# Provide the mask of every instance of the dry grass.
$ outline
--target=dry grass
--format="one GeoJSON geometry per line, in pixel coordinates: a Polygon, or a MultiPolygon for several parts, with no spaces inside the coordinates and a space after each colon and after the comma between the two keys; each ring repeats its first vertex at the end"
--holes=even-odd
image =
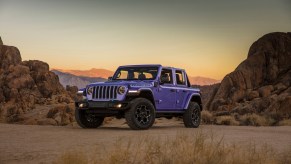
{"type": "Polygon", "coordinates": [[[205,124],[227,125],[236,126],[240,125],[245,126],[291,126],[291,119],[284,119],[277,113],[272,112],[270,113],[260,113],[262,114],[251,113],[240,115],[237,113],[233,113],[229,115],[226,115],[216,116],[212,113],[210,111],[204,110],[206,111],[202,111],[202,123],[205,124]]]}
{"type": "Polygon", "coordinates": [[[286,119],[281,121],[277,124],[280,126],[291,126],[291,119],[286,119]]]}
{"type": "Polygon", "coordinates": [[[274,121],[274,120],[266,118],[268,117],[261,116],[257,114],[253,114],[255,113],[251,114],[248,114],[244,115],[239,118],[241,123],[241,125],[245,125],[258,126],[268,126],[273,125],[274,121]]]}
{"type": "Polygon", "coordinates": [[[220,116],[216,117],[215,122],[217,125],[230,125],[237,126],[241,124],[233,117],[235,116],[230,115],[228,116],[220,116]]]}
{"type": "Polygon", "coordinates": [[[212,113],[207,110],[202,110],[201,114],[202,122],[202,123],[207,124],[213,124],[214,122],[214,117],[212,113]]]}
{"type": "Polygon", "coordinates": [[[88,158],[83,152],[73,151],[69,151],[71,152],[67,152],[60,156],[57,160],[57,161],[53,162],[56,164],[87,164],[88,162],[88,158]]]}
{"type": "Polygon", "coordinates": [[[239,164],[256,163],[272,163],[276,164],[283,163],[291,163],[291,150],[280,154],[276,152],[270,147],[266,145],[258,147],[253,142],[246,146],[230,145],[225,144],[223,138],[215,138],[213,134],[205,134],[201,132],[194,134],[179,134],[174,138],[164,138],[164,139],[152,137],[141,137],[136,140],[126,140],[126,138],[122,138],[116,141],[113,149],[106,152],[102,155],[97,153],[92,153],[92,156],[87,156],[83,153],[66,153],[59,157],[55,163],[61,164],[72,163],[109,163],[113,164],[118,163],[138,163],[177,164],[191,163],[202,164],[222,164],[235,163],[239,164]]]}

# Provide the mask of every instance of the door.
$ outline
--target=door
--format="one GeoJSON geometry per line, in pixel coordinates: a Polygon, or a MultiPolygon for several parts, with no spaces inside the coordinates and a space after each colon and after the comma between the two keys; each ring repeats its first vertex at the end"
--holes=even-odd
{"type": "Polygon", "coordinates": [[[176,109],[178,109],[183,110],[186,99],[189,91],[188,90],[187,84],[186,81],[186,76],[184,71],[182,70],[175,70],[175,78],[177,91],[176,92],[176,109]]]}
{"type": "Polygon", "coordinates": [[[155,97],[156,106],[158,111],[162,111],[173,110],[177,107],[175,106],[176,98],[176,90],[174,85],[173,72],[171,69],[165,69],[163,68],[161,72],[160,78],[164,78],[164,82],[160,84],[157,90],[155,97]]]}

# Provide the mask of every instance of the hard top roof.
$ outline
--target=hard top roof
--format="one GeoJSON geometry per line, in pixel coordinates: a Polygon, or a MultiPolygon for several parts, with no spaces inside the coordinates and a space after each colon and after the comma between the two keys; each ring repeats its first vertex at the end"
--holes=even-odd
{"type": "Polygon", "coordinates": [[[118,66],[121,67],[160,67],[172,69],[178,69],[183,70],[185,69],[178,68],[167,66],[163,66],[160,64],[141,64],[139,65],[128,65],[118,66]]]}

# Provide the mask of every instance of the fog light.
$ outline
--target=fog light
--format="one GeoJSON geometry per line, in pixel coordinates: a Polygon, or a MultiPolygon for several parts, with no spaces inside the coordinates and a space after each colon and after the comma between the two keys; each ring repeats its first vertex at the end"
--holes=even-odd
{"type": "Polygon", "coordinates": [[[115,105],[115,107],[120,108],[122,107],[122,104],[119,104],[115,105]]]}
{"type": "Polygon", "coordinates": [[[80,103],[79,106],[79,108],[83,108],[87,106],[86,105],[85,103],[80,103]]]}

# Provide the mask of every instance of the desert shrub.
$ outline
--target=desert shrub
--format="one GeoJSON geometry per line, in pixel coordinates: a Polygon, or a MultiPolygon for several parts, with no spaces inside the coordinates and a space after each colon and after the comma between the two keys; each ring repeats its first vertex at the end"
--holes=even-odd
{"type": "Polygon", "coordinates": [[[233,163],[237,163],[237,159],[241,161],[240,163],[249,163],[249,161],[253,161],[261,163],[273,160],[271,154],[265,153],[265,148],[261,150],[257,148],[253,145],[250,145],[251,148],[247,147],[244,150],[247,152],[242,153],[243,148],[234,145],[228,146],[224,144],[223,138],[215,138],[213,134],[209,135],[200,132],[194,135],[178,134],[176,138],[162,140],[158,138],[153,138],[149,137],[141,139],[135,145],[132,141],[122,142],[118,141],[119,144],[116,145],[113,150],[109,152],[105,158],[101,160],[103,164],[104,163],[156,163],[163,164],[165,163],[170,164],[179,163],[177,164],[190,163],[233,163]],[[252,148],[255,149],[256,153],[251,153],[248,151],[252,148]],[[246,157],[248,157],[248,161],[246,161],[246,157]]]}
{"type": "Polygon", "coordinates": [[[285,119],[281,121],[277,124],[280,126],[291,126],[291,119],[285,119]]]}
{"type": "Polygon", "coordinates": [[[278,155],[277,159],[278,159],[277,163],[285,164],[290,163],[291,163],[291,147],[287,150],[286,150],[279,154],[278,155]]]}
{"type": "Polygon", "coordinates": [[[228,115],[230,116],[220,116],[216,117],[215,122],[217,125],[233,125],[238,126],[240,123],[235,119],[233,115],[228,115]]]}
{"type": "Polygon", "coordinates": [[[258,126],[265,126],[272,125],[273,123],[271,119],[267,119],[266,117],[258,115],[259,114],[251,113],[253,114],[248,114],[244,115],[239,118],[240,120],[241,125],[245,125],[258,126]]]}
{"type": "Polygon", "coordinates": [[[203,110],[201,113],[201,115],[202,123],[207,124],[213,124],[214,120],[213,114],[211,112],[207,110],[203,110]]]}
{"type": "Polygon", "coordinates": [[[280,113],[273,111],[271,112],[264,112],[262,115],[270,122],[269,124],[270,126],[272,121],[273,124],[271,125],[278,125],[278,123],[284,119],[284,118],[281,113],[280,113]]]}
{"type": "Polygon", "coordinates": [[[63,154],[54,162],[52,163],[59,164],[87,164],[88,162],[88,158],[83,152],[75,151],[68,151],[70,152],[66,152],[63,154]]]}
{"type": "Polygon", "coordinates": [[[201,132],[193,134],[194,133],[186,134],[177,134],[176,137],[169,138],[145,137],[139,137],[136,140],[123,138],[117,140],[113,148],[107,151],[102,155],[96,155],[99,153],[92,153],[91,156],[86,156],[82,153],[66,153],[60,156],[56,163],[113,163],[138,163],[177,164],[189,163],[204,164],[209,164],[213,163],[218,164],[239,163],[237,164],[258,163],[291,163],[291,156],[290,158],[291,151],[287,151],[282,153],[275,152],[272,148],[267,145],[257,147],[255,143],[250,143],[245,146],[239,146],[235,144],[229,145],[225,144],[223,138],[215,137],[215,134],[206,134],[201,132]]]}

